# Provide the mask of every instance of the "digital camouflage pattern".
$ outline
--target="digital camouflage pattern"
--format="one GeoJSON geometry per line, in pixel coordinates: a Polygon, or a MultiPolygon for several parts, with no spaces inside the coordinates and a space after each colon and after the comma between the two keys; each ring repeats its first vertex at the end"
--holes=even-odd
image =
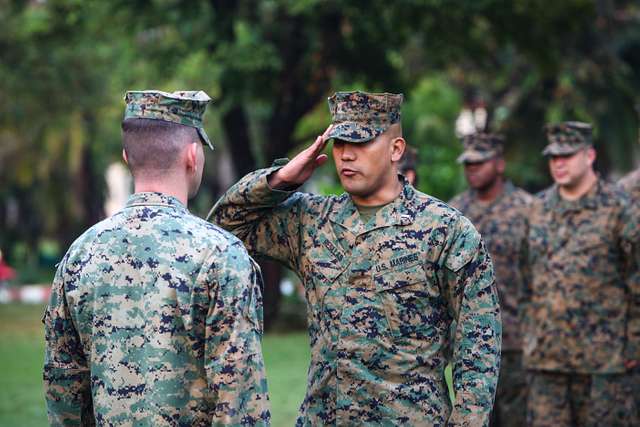
{"type": "Polygon", "coordinates": [[[476,190],[470,189],[460,194],[448,203],[460,210],[474,225],[479,231],[492,258],[500,300],[501,314],[503,327],[501,368],[491,425],[496,426],[521,426],[525,424],[526,404],[526,390],[525,373],[522,367],[522,344],[519,305],[524,286],[526,266],[527,210],[533,199],[530,194],[516,187],[510,182],[506,182],[502,193],[491,204],[479,201],[476,190]]]}
{"type": "Polygon", "coordinates": [[[266,378],[261,350],[262,308],[260,272],[238,239],[217,227],[191,215],[177,199],[160,193],[137,193],[130,197],[124,209],[92,227],[74,242],[59,265],[54,281],[51,299],[44,316],[46,347],[44,370],[45,396],[51,425],[140,425],[151,426],[268,425],[270,417],[266,378]]]}
{"type": "Polygon", "coordinates": [[[153,90],[129,91],[124,95],[126,104],[124,119],[136,118],[161,120],[196,128],[203,141],[213,150],[213,146],[203,127],[203,117],[207,105],[212,99],[203,91],[178,91],[170,93],[153,90]]]}
{"type": "Polygon", "coordinates": [[[506,182],[503,193],[492,202],[488,204],[478,200],[476,191],[470,189],[454,197],[448,204],[458,209],[469,219],[480,233],[484,241],[493,263],[500,300],[501,314],[503,328],[502,335],[502,350],[521,350],[522,346],[519,307],[522,292],[525,286],[527,223],[528,207],[534,198],[530,194],[523,190],[514,186],[511,182],[506,182]]]}
{"type": "Polygon", "coordinates": [[[625,176],[619,181],[619,183],[625,191],[629,194],[636,205],[640,204],[640,169],[636,169],[625,176]]]}
{"type": "Polygon", "coordinates": [[[463,153],[457,158],[457,163],[478,162],[482,162],[503,154],[503,150],[504,138],[500,135],[489,133],[478,132],[473,134],[467,135],[462,138],[462,141],[464,149],[463,153]]]}
{"type": "Polygon", "coordinates": [[[469,221],[447,205],[414,189],[404,181],[403,191],[394,201],[383,207],[365,224],[360,220],[357,208],[349,195],[326,197],[273,190],[268,185],[267,176],[279,168],[274,167],[250,173],[229,190],[211,210],[212,219],[241,238],[251,253],[279,261],[297,273],[305,286],[311,353],[306,395],[300,409],[299,425],[425,425],[486,426],[493,402],[499,367],[501,328],[498,300],[491,262],[479,235],[469,221]],[[457,394],[452,410],[444,377],[444,368],[451,359],[453,363],[453,383],[457,394]],[[457,320],[455,331],[451,326],[457,320]]]}
{"type": "Polygon", "coordinates": [[[572,121],[554,124],[549,124],[544,127],[549,144],[544,149],[542,154],[546,156],[561,155],[567,155],[575,153],[581,149],[592,145],[592,126],[587,123],[572,121]]]}
{"type": "Polygon", "coordinates": [[[536,370],[586,374],[625,373],[625,360],[640,360],[640,240],[638,218],[632,215],[628,196],[615,186],[599,179],[586,195],[575,201],[568,201],[560,198],[556,185],[550,188],[534,201],[530,211],[528,241],[530,277],[525,283],[531,285],[525,291],[526,313],[524,348],[524,361],[527,368],[536,370]]]}
{"type": "Polygon", "coordinates": [[[386,131],[391,125],[400,122],[403,94],[357,92],[337,92],[332,96],[328,100],[333,126],[328,135],[328,139],[336,138],[341,140],[358,143],[366,142],[375,138],[386,131]]]}
{"type": "Polygon", "coordinates": [[[625,374],[608,374],[602,375],[550,373],[550,372],[535,371],[530,374],[529,381],[529,404],[527,416],[527,425],[533,427],[562,427],[585,426],[633,427],[638,425],[637,410],[635,405],[631,382],[631,377],[625,374]]]}
{"type": "MultiPolygon", "coordinates": [[[[640,221],[640,169],[636,169],[625,176],[618,182],[624,190],[630,195],[633,214],[636,220],[640,221]]],[[[635,398],[636,409],[640,412],[640,365],[633,370],[633,380],[632,382],[634,387],[633,395],[635,398]]],[[[635,338],[640,340],[640,333],[638,333],[635,338]]],[[[635,304],[640,307],[640,301],[635,304]]],[[[640,414],[639,416],[639,424],[640,422],[640,414]]]]}

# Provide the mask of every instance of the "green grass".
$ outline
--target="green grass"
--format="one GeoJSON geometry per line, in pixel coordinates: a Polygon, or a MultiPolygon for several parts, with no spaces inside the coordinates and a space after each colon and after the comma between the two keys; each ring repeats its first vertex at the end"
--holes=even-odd
{"type": "MultiPolygon", "coordinates": [[[[44,344],[42,325],[40,319],[45,307],[37,305],[6,304],[0,306],[0,427],[18,426],[23,427],[47,426],[47,422],[42,387],[42,371],[44,344]]],[[[308,338],[305,332],[267,335],[262,342],[269,384],[272,410],[272,424],[276,427],[294,425],[298,409],[304,396],[309,356],[308,338]]]]}
{"type": "Polygon", "coordinates": [[[9,304],[0,306],[0,387],[0,426],[19,426],[23,427],[40,426],[47,426],[47,422],[42,387],[42,371],[44,344],[42,325],[40,319],[45,307],[37,305],[26,305],[9,304]]]}
{"type": "MultiPolygon", "coordinates": [[[[42,387],[42,371],[44,346],[43,329],[40,319],[45,307],[38,305],[0,304],[0,427],[39,427],[48,425],[42,387]]],[[[309,359],[308,339],[306,333],[291,333],[265,336],[263,347],[270,389],[273,425],[277,427],[294,425],[298,408],[304,396],[307,367],[309,359]]]]}
{"type": "Polygon", "coordinates": [[[270,396],[272,407],[272,426],[291,426],[295,425],[298,409],[304,398],[308,365],[310,357],[307,332],[303,333],[292,333],[284,335],[267,335],[263,342],[263,349],[270,391],[270,396]]]}

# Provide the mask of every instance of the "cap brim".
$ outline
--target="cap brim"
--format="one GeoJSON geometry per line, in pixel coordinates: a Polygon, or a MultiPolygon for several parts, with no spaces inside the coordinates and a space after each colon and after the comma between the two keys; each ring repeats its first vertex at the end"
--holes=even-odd
{"type": "Polygon", "coordinates": [[[566,144],[552,143],[547,145],[542,152],[543,156],[555,156],[568,155],[573,154],[577,152],[581,149],[586,147],[586,144],[580,144],[576,145],[572,144],[566,144]]]}
{"type": "Polygon", "coordinates": [[[354,143],[362,143],[367,142],[375,138],[384,132],[385,129],[362,125],[362,124],[354,122],[343,122],[335,125],[334,124],[326,139],[338,139],[354,143]]]}
{"type": "Polygon", "coordinates": [[[209,146],[212,151],[214,150],[214,147],[212,143],[208,137],[204,129],[200,128],[196,128],[200,137],[201,137],[203,144],[205,144],[209,146]]]}
{"type": "Polygon", "coordinates": [[[456,161],[460,164],[469,163],[477,163],[486,161],[491,159],[495,157],[496,153],[492,151],[486,152],[477,151],[473,150],[466,150],[459,156],[456,161]]]}

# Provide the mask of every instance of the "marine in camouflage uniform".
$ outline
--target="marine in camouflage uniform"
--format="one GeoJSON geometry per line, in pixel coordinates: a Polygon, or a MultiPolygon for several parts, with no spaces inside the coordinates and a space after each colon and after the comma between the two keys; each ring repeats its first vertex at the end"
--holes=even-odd
{"type": "Polygon", "coordinates": [[[625,426],[638,425],[628,369],[629,363],[640,358],[637,338],[640,324],[639,302],[640,282],[639,272],[640,256],[637,219],[632,218],[628,198],[623,192],[599,178],[591,167],[596,154],[591,145],[591,126],[577,121],[546,126],[549,144],[543,153],[550,156],[550,168],[556,184],[544,192],[533,202],[529,221],[528,244],[531,281],[526,293],[527,313],[524,342],[524,363],[530,374],[528,424],[536,426],[625,426]],[[562,194],[572,187],[585,189],[569,198],[562,194]],[[580,175],[581,167],[586,169],[585,175],[580,175]]]}
{"type": "Polygon", "coordinates": [[[517,427],[525,425],[526,413],[526,377],[522,364],[522,343],[519,316],[519,303],[524,285],[526,258],[526,219],[528,206],[532,200],[532,196],[504,179],[503,138],[499,135],[481,132],[463,137],[464,151],[458,158],[458,162],[463,164],[470,188],[453,199],[448,203],[457,208],[471,221],[481,234],[493,261],[500,300],[503,327],[501,365],[495,403],[491,419],[491,426],[512,426],[517,427]]]}
{"type": "MultiPolygon", "coordinates": [[[[353,150],[351,155],[388,144],[405,144],[401,136],[387,142],[392,126],[399,128],[402,95],[340,92],[328,99],[334,123],[324,135],[285,166],[279,165],[250,173],[229,190],[212,210],[213,220],[240,237],[251,253],[277,260],[296,272],[304,284],[307,305],[311,355],[306,395],[300,409],[298,425],[379,425],[486,426],[493,402],[498,373],[501,333],[498,300],[491,263],[480,236],[468,220],[446,204],[416,190],[395,173],[400,156],[385,158],[384,173],[393,172],[391,184],[398,187],[398,195],[364,222],[355,201],[364,199],[351,194],[327,197],[274,189],[269,181],[307,153],[313,158],[321,152],[327,139],[334,138],[334,162],[348,162],[336,150],[353,150]],[[449,361],[453,361],[453,382],[456,398],[452,409],[444,377],[444,369],[449,361]]],[[[371,159],[359,159],[348,167],[367,173],[361,166],[371,159]]],[[[348,178],[341,165],[340,172],[343,187],[348,178]]]]}
{"type": "MultiPolygon", "coordinates": [[[[222,229],[190,214],[186,206],[187,193],[182,194],[149,191],[133,193],[122,210],[92,227],[74,242],[58,266],[49,303],[44,316],[46,344],[44,383],[50,425],[129,425],[162,426],[268,425],[270,418],[266,379],[261,349],[262,296],[260,272],[238,239],[222,229]]],[[[209,99],[204,92],[129,92],[123,126],[127,151],[127,126],[146,118],[151,123],[163,122],[187,124],[203,135],[201,119],[209,99]]],[[[181,143],[180,153],[199,154],[195,166],[200,175],[184,175],[193,180],[188,193],[196,193],[205,159],[195,130],[188,139],[175,140],[168,145],[181,143]]],[[[141,159],[128,152],[137,191],[142,179],[141,159]]],[[[137,150],[156,150],[156,133],[137,150]]],[[[155,180],[156,188],[163,188],[163,180],[155,180]]],[[[162,174],[170,174],[171,169],[163,169],[162,174]]],[[[201,140],[210,144],[206,134],[201,140]]]]}
{"type": "MultiPolygon", "coordinates": [[[[636,220],[640,219],[640,168],[631,172],[619,180],[619,185],[628,193],[631,199],[631,202],[636,220]]],[[[633,377],[634,396],[636,396],[636,409],[640,412],[640,365],[633,367],[633,377]]],[[[638,417],[640,420],[640,415],[638,417]]],[[[636,338],[640,339],[640,337],[636,338]]]]}

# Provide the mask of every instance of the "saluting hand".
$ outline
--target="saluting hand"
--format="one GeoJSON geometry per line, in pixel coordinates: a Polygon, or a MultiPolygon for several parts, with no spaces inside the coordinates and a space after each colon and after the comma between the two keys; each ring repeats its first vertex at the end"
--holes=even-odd
{"type": "Polygon", "coordinates": [[[333,126],[329,126],[322,135],[317,137],[314,143],[298,154],[283,167],[268,177],[268,183],[271,188],[281,190],[294,189],[302,184],[311,177],[315,169],[325,163],[328,158],[327,154],[322,154],[327,142],[327,136],[333,126]]]}

